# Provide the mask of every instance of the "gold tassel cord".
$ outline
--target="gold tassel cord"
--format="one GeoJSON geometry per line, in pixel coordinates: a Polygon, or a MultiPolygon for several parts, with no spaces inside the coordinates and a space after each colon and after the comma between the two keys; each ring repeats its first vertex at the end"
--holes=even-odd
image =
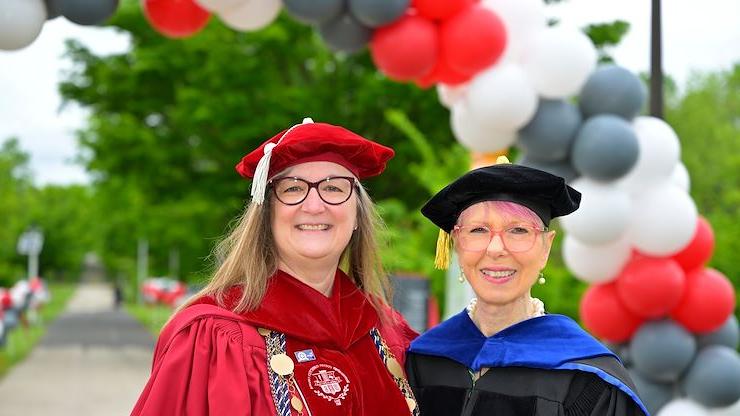
{"type": "Polygon", "coordinates": [[[452,241],[449,233],[445,232],[444,230],[440,230],[438,236],[436,248],[435,263],[435,268],[438,269],[444,270],[448,268],[450,263],[451,255],[451,245],[452,241]]]}

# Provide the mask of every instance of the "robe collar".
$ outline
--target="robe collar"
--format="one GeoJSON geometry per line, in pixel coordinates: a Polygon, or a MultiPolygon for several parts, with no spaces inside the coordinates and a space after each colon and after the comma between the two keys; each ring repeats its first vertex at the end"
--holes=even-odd
{"type": "Polygon", "coordinates": [[[502,367],[515,366],[548,369],[554,369],[570,361],[609,355],[616,357],[613,353],[588,334],[572,319],[562,315],[550,314],[525,320],[504,329],[490,337],[486,338],[470,318],[467,311],[463,311],[430,330],[411,343],[410,352],[428,355],[446,357],[477,371],[484,367],[502,367]]]}
{"type": "MultiPolygon", "coordinates": [[[[337,269],[332,289],[332,294],[328,297],[282,270],[278,270],[269,280],[265,296],[257,309],[241,314],[245,321],[256,327],[263,327],[284,333],[289,337],[311,344],[345,350],[361,338],[368,336],[370,330],[380,324],[377,312],[367,297],[342,270],[337,269]]],[[[241,287],[235,287],[230,290],[225,298],[226,308],[231,310],[241,295],[241,287]]]]}

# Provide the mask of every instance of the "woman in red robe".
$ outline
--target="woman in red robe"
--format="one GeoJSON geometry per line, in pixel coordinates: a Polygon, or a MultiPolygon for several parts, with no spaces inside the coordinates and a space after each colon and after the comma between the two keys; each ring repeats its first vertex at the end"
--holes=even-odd
{"type": "Polygon", "coordinates": [[[233,231],[217,248],[217,257],[223,260],[207,287],[176,313],[162,331],[155,350],[151,376],[133,410],[133,416],[200,415],[305,416],[358,415],[418,415],[418,409],[403,372],[404,352],[416,334],[387,304],[388,281],[380,266],[375,239],[376,216],[372,202],[358,180],[380,174],[394,151],[341,127],[307,120],[271,138],[241,160],[236,169],[244,177],[253,178],[252,200],[233,231]]]}

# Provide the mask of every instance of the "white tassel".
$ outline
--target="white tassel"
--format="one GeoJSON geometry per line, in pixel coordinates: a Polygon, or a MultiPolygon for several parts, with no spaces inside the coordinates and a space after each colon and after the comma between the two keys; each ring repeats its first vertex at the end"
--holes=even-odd
{"type": "Polygon", "coordinates": [[[267,143],[264,148],[264,154],[258,163],[257,167],[256,167],[251,189],[252,201],[260,205],[264,202],[264,198],[267,185],[267,177],[269,170],[272,151],[276,145],[275,143],[267,143]]]}
{"type": "MultiPolygon", "coordinates": [[[[252,201],[259,205],[261,205],[264,201],[267,184],[267,178],[270,168],[270,161],[273,150],[287,135],[290,131],[301,125],[299,124],[293,126],[284,133],[276,143],[267,143],[263,150],[264,153],[255,170],[251,190],[252,201]]],[[[304,118],[302,124],[306,124],[313,123],[312,118],[304,118]]]]}

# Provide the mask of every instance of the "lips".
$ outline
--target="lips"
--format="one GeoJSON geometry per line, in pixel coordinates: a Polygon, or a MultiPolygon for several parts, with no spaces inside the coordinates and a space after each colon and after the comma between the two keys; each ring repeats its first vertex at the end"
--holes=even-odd
{"type": "Polygon", "coordinates": [[[295,226],[298,230],[303,231],[323,231],[328,230],[332,226],[328,224],[300,224],[295,226]]]}
{"type": "Polygon", "coordinates": [[[489,282],[496,284],[503,284],[513,279],[516,273],[516,269],[481,269],[480,271],[483,279],[489,282]]]}

